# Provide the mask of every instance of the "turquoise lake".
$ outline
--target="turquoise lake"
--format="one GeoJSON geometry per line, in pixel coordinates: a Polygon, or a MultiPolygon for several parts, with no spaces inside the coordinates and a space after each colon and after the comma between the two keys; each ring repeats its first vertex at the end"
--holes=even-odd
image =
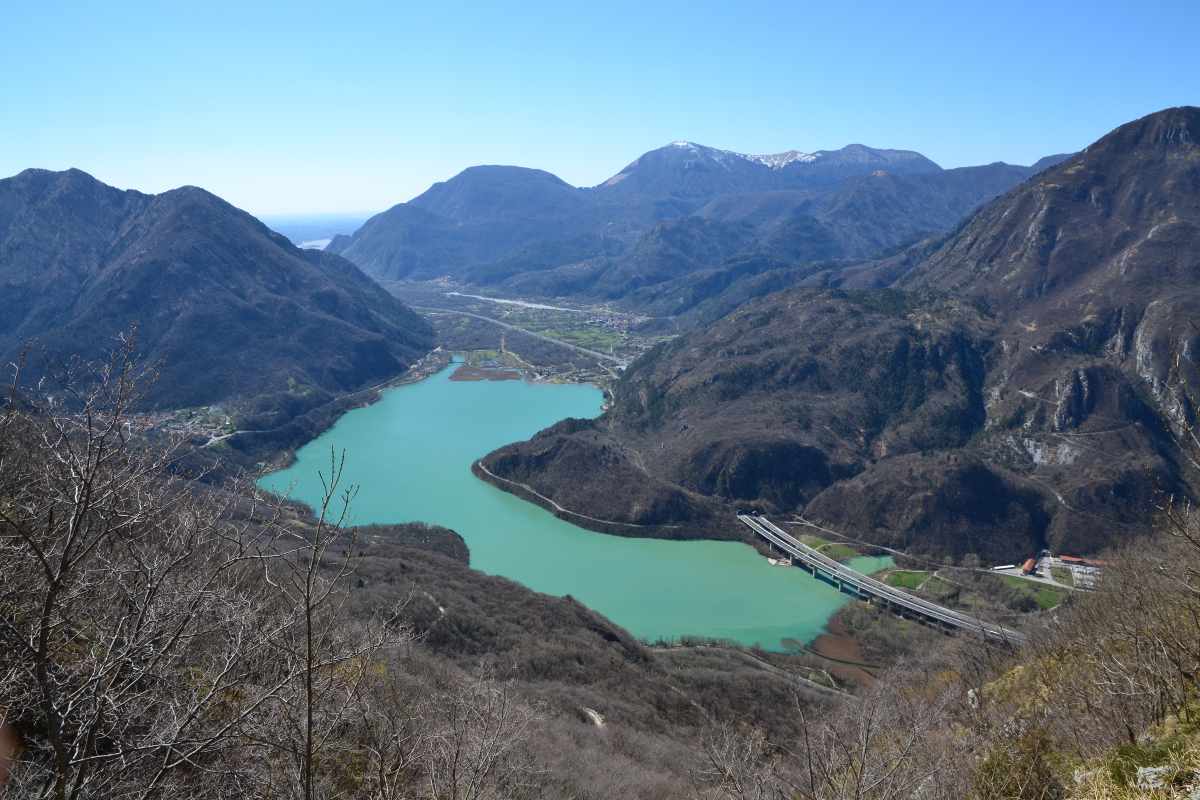
{"type": "MultiPolygon", "coordinates": [[[[808,642],[822,633],[828,618],[849,599],[800,569],[772,566],[750,546],[736,542],[672,541],[611,536],[581,529],[474,477],[469,468],[479,458],[499,446],[521,440],[566,417],[594,417],[601,412],[602,392],[589,385],[449,380],[453,366],[421,382],[388,390],[378,403],[348,412],[328,431],[299,450],[294,465],[264,477],[259,485],[311,505],[322,496],[318,470],[328,472],[330,448],[346,453],[345,479],[359,487],[351,512],[351,524],[417,521],[439,524],[457,531],[468,543],[473,568],[514,580],[541,593],[572,596],[642,638],[652,641],[691,635],[722,638],[778,650],[786,638],[808,642]]],[[[891,564],[888,558],[859,558],[850,564],[867,573],[891,564]]]]}

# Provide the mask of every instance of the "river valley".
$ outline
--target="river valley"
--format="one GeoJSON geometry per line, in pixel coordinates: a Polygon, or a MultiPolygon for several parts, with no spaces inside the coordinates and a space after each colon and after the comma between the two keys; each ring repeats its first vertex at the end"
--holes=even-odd
{"type": "MultiPolygon", "coordinates": [[[[647,641],[673,640],[690,635],[733,640],[779,650],[787,638],[807,643],[822,633],[829,617],[849,599],[800,570],[772,566],[748,545],[734,542],[661,540],[612,536],[584,530],[476,478],[469,469],[477,459],[501,445],[520,440],[566,417],[593,417],[600,413],[603,396],[593,385],[501,381],[450,381],[454,365],[423,381],[390,389],[378,403],[346,413],[331,429],[299,450],[292,466],[262,478],[263,487],[313,505],[321,496],[320,470],[328,474],[331,449],[346,453],[345,479],[359,487],[351,512],[351,524],[423,521],[454,529],[468,542],[473,568],[512,579],[542,593],[572,596],[647,641]]],[[[890,565],[890,558],[858,558],[850,565],[868,572],[890,565]]]]}

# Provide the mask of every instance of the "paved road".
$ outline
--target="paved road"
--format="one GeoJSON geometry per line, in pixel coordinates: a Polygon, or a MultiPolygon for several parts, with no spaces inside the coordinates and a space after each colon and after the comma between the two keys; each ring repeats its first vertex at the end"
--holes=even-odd
{"type": "Polygon", "coordinates": [[[763,516],[738,515],[739,519],[763,538],[797,558],[811,570],[818,571],[838,581],[843,587],[848,586],[861,596],[877,598],[941,624],[980,634],[986,639],[1004,641],[1019,645],[1025,642],[1024,634],[943,607],[902,591],[849,568],[799,541],[763,516]]]}
{"type": "Polygon", "coordinates": [[[627,362],[622,358],[592,350],[538,333],[483,315],[460,310],[442,308],[413,306],[414,310],[429,313],[445,313],[462,315],[485,321],[538,339],[576,351],[594,358],[614,363],[622,367],[626,366],[627,362]]]}
{"type": "Polygon", "coordinates": [[[545,502],[559,512],[572,516],[602,524],[634,528],[668,529],[682,527],[676,524],[650,525],[601,519],[567,509],[552,499],[538,492],[532,487],[527,484],[515,481],[496,475],[479,460],[475,464],[480,470],[492,479],[520,488],[545,502]]]}

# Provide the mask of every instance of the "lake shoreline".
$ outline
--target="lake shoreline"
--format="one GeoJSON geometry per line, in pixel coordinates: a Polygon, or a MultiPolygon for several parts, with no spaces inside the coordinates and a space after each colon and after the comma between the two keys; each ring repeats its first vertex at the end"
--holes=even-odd
{"type": "Polygon", "coordinates": [[[848,630],[840,618],[843,611],[839,610],[829,621],[824,632],[807,646],[810,651],[828,662],[826,669],[838,680],[865,687],[874,683],[875,677],[865,665],[865,658],[860,643],[848,630]]]}
{"type": "MultiPolygon", "coordinates": [[[[347,413],[379,403],[389,390],[422,382],[437,375],[455,363],[454,359],[466,351],[446,351],[439,346],[428,353],[402,373],[380,384],[346,393],[277,426],[266,430],[234,432],[227,440],[230,447],[258,460],[256,472],[268,473],[291,467],[295,461],[295,452],[326,433],[347,413]],[[302,433],[289,433],[289,429],[303,427],[302,433]],[[250,447],[234,446],[233,439],[250,447]]],[[[604,388],[588,381],[557,378],[548,379],[530,375],[528,370],[515,368],[504,372],[517,373],[515,377],[468,374],[451,380],[463,381],[492,380],[521,380],[536,384],[591,385],[604,393],[604,388]]],[[[239,468],[248,467],[246,463],[238,463],[239,468]]],[[[605,393],[605,409],[609,397],[605,393]]]]}
{"type": "Polygon", "coordinates": [[[821,634],[832,615],[850,599],[797,571],[769,567],[760,552],[736,538],[736,527],[723,531],[725,542],[691,529],[656,530],[592,518],[569,509],[547,508],[547,502],[525,492],[514,492],[478,467],[479,456],[507,441],[523,439],[560,419],[598,414],[602,395],[596,388],[520,381],[452,381],[445,368],[431,381],[414,382],[405,393],[383,392],[383,401],[342,416],[335,428],[296,452],[291,468],[262,477],[259,486],[310,505],[321,492],[317,475],[332,448],[347,452],[345,482],[359,486],[351,525],[392,524],[419,519],[457,531],[470,548],[472,568],[513,580],[539,593],[573,597],[646,641],[689,637],[725,639],[778,651],[786,639],[810,642],[821,634]]]}
{"type": "Polygon", "coordinates": [[[563,507],[527,486],[493,474],[482,463],[483,459],[478,459],[471,466],[471,472],[478,479],[498,489],[539,507],[560,519],[582,529],[603,534],[616,536],[684,541],[689,540],[730,541],[729,537],[694,535],[679,536],[679,531],[684,528],[691,532],[694,526],[664,525],[646,525],[601,519],[563,507]]]}
{"type": "Polygon", "coordinates": [[[281,425],[262,431],[235,432],[229,439],[237,439],[240,444],[249,439],[252,445],[246,451],[230,442],[229,446],[259,458],[259,472],[263,475],[292,467],[296,459],[296,452],[333,428],[341,418],[352,411],[377,404],[388,390],[418,383],[441,372],[452,363],[453,354],[438,347],[428,353],[403,372],[382,383],[342,395],[317,408],[311,409],[281,425]],[[276,437],[284,439],[284,444],[265,443],[276,437]],[[299,427],[304,422],[303,429],[288,436],[287,430],[299,427]],[[254,437],[266,441],[259,448],[253,445],[254,437]]]}

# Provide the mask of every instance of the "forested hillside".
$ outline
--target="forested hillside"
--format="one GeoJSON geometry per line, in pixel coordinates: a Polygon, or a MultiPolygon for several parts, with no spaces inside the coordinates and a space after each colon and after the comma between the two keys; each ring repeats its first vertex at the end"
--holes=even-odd
{"type": "Polygon", "coordinates": [[[643,155],[598,187],[575,188],[545,171],[501,166],[475,166],[370,219],[355,234],[336,238],[329,247],[381,280],[427,280],[445,278],[510,294],[572,298],[590,302],[614,302],[626,308],[666,315],[682,314],[688,307],[672,304],[698,274],[751,260],[796,266],[834,259],[862,260],[952,228],[972,209],[1064,157],[1050,157],[1029,168],[999,163],[945,171],[919,153],[852,145],[837,151],[750,156],[687,142],[676,142],[643,155]]]}
{"type": "Polygon", "coordinates": [[[0,358],[8,364],[26,350],[27,368],[57,381],[73,358],[96,359],[116,346],[117,338],[136,327],[137,347],[147,367],[161,367],[161,379],[147,390],[149,400],[157,407],[194,406],[267,394],[333,394],[362,388],[397,376],[434,346],[429,323],[391,296],[349,262],[329,253],[301,250],[248,215],[200,188],[185,187],[157,195],[114,189],[79,171],[28,170],[0,182],[0,282],[5,298],[0,307],[0,358]]]}
{"type": "Polygon", "coordinates": [[[1194,422],[1200,376],[1194,366],[1200,238],[1200,109],[1179,107],[1130,123],[983,208],[951,235],[891,258],[817,276],[819,288],[795,288],[745,300],[726,316],[657,348],[630,366],[614,389],[614,406],[599,420],[561,425],[490,455],[485,463],[495,474],[526,483],[563,506],[614,521],[729,531],[728,509],[737,503],[808,516],[848,535],[911,551],[958,558],[971,552],[1004,563],[1048,547],[1058,552],[1093,552],[1145,532],[1164,495],[1192,496],[1199,484],[1177,442],[1194,422]],[[843,283],[892,288],[828,288],[843,283]]]}
{"type": "Polygon", "coordinates": [[[841,695],[806,658],[716,648],[651,648],[569,597],[551,598],[468,568],[469,552],[457,533],[421,524],[343,528],[354,490],[341,481],[341,457],[330,459],[326,501],[312,513],[233,480],[216,487],[199,485],[177,468],[182,442],[147,436],[127,413],[139,396],[138,367],[127,349],[82,377],[75,404],[42,395],[22,382],[8,391],[0,411],[0,694],[0,784],[5,779],[8,739],[18,744],[5,797],[63,798],[162,797],[683,797],[702,790],[700,741],[713,723],[752,718],[784,738],[799,733],[796,702],[813,712],[841,695]]]}

